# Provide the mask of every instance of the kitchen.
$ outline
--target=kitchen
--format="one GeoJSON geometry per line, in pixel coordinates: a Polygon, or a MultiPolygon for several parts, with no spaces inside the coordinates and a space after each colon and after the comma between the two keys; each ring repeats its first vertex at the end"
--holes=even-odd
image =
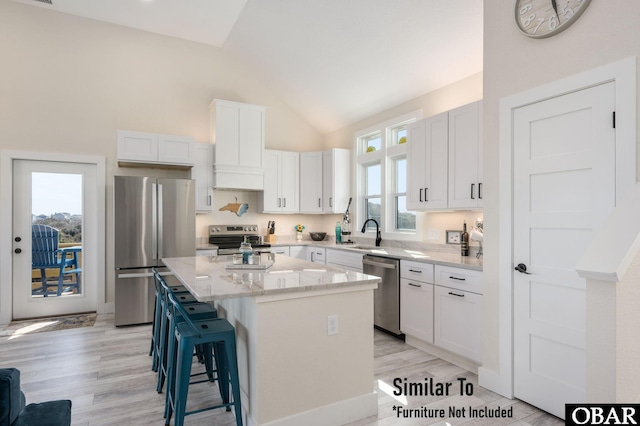
{"type": "MultiPolygon", "coordinates": [[[[510,365],[505,355],[510,344],[504,329],[501,285],[505,268],[498,256],[503,243],[500,225],[503,220],[500,162],[501,155],[500,99],[588,70],[638,55],[638,46],[628,34],[635,34],[639,8],[633,1],[623,1],[612,7],[594,0],[575,26],[550,39],[534,40],[523,37],[514,26],[512,5],[506,7],[500,2],[484,1],[483,69],[437,90],[416,93],[415,99],[382,111],[374,111],[366,118],[325,134],[316,131],[247,68],[240,66],[221,51],[203,45],[155,35],[5,1],[2,5],[2,50],[8,63],[21,66],[7,67],[3,72],[3,100],[4,122],[0,131],[3,149],[35,151],[45,151],[42,141],[47,141],[46,150],[69,154],[82,153],[107,157],[106,211],[112,211],[112,176],[123,173],[116,165],[115,134],[118,129],[146,131],[191,136],[199,142],[209,142],[209,104],[215,97],[268,106],[269,117],[266,122],[267,148],[288,151],[322,151],[333,148],[352,148],[354,133],[421,107],[424,118],[482,99],[483,103],[484,220],[485,226],[483,273],[484,283],[483,365],[492,377],[509,377],[510,365]],[[93,35],[91,40],[76,36],[79,32],[93,35]],[[36,126],[30,117],[38,117],[36,126]]],[[[268,220],[276,220],[276,233],[295,239],[294,226],[301,222],[309,230],[331,232],[342,215],[271,215],[267,218],[258,213],[259,192],[214,191],[214,212],[196,216],[196,236],[206,238],[210,223],[258,224],[262,234],[268,220]],[[227,203],[247,203],[251,209],[241,217],[219,209],[227,203]]],[[[114,278],[112,217],[108,214],[106,222],[104,296],[99,301],[99,312],[113,312],[114,278]]],[[[420,216],[428,228],[439,229],[438,243],[445,244],[445,230],[459,230],[464,219],[470,224],[475,223],[477,213],[431,213],[420,216]]],[[[188,177],[188,171],[153,170],[163,177],[188,177]]],[[[7,294],[9,264],[2,263],[2,295],[7,294]]],[[[4,217],[3,263],[11,250],[4,217]]],[[[3,322],[10,311],[10,300],[3,296],[0,305],[3,322]]],[[[148,170],[127,169],[128,174],[148,175],[148,170]]],[[[633,386],[628,385],[628,396],[633,394],[633,386]]]]}

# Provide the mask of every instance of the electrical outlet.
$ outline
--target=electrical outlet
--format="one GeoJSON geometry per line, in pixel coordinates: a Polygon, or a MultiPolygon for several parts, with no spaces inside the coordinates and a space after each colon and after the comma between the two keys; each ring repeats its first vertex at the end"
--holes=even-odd
{"type": "Polygon", "coordinates": [[[331,315],[327,316],[327,335],[334,335],[338,334],[339,326],[339,322],[338,315],[331,315]]]}

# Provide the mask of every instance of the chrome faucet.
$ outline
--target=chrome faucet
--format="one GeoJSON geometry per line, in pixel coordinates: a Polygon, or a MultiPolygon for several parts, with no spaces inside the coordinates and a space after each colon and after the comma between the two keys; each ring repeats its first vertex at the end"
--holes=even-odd
{"type": "Polygon", "coordinates": [[[378,222],[374,219],[370,218],[365,221],[361,230],[362,234],[366,232],[366,226],[369,221],[373,221],[375,223],[376,227],[376,236],[375,245],[376,247],[380,246],[381,240],[381,235],[378,222]]]}

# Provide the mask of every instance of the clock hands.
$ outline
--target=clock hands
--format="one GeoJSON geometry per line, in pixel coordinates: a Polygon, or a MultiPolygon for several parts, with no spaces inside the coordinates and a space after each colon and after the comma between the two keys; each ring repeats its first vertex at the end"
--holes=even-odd
{"type": "Polygon", "coordinates": [[[558,23],[560,21],[559,18],[557,6],[556,0],[551,0],[551,3],[556,15],[558,19],[558,23]]]}

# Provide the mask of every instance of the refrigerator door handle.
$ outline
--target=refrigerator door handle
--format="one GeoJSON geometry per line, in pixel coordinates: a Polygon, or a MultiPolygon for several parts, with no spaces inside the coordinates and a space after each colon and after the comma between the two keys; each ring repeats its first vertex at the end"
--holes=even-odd
{"type": "Polygon", "coordinates": [[[152,273],[123,273],[117,275],[117,278],[139,278],[148,277],[152,277],[155,275],[152,273]]]}
{"type": "Polygon", "coordinates": [[[152,183],[152,190],[151,194],[152,202],[152,209],[151,207],[152,215],[152,242],[151,240],[152,248],[152,259],[154,260],[158,259],[157,246],[158,248],[157,233],[157,226],[158,222],[157,213],[158,212],[157,205],[158,207],[157,198],[157,184],[152,183]]]}
{"type": "Polygon", "coordinates": [[[157,235],[158,240],[157,247],[158,259],[162,259],[163,255],[163,250],[162,252],[163,244],[163,185],[158,183],[158,202],[156,206],[158,218],[157,235]]]}

